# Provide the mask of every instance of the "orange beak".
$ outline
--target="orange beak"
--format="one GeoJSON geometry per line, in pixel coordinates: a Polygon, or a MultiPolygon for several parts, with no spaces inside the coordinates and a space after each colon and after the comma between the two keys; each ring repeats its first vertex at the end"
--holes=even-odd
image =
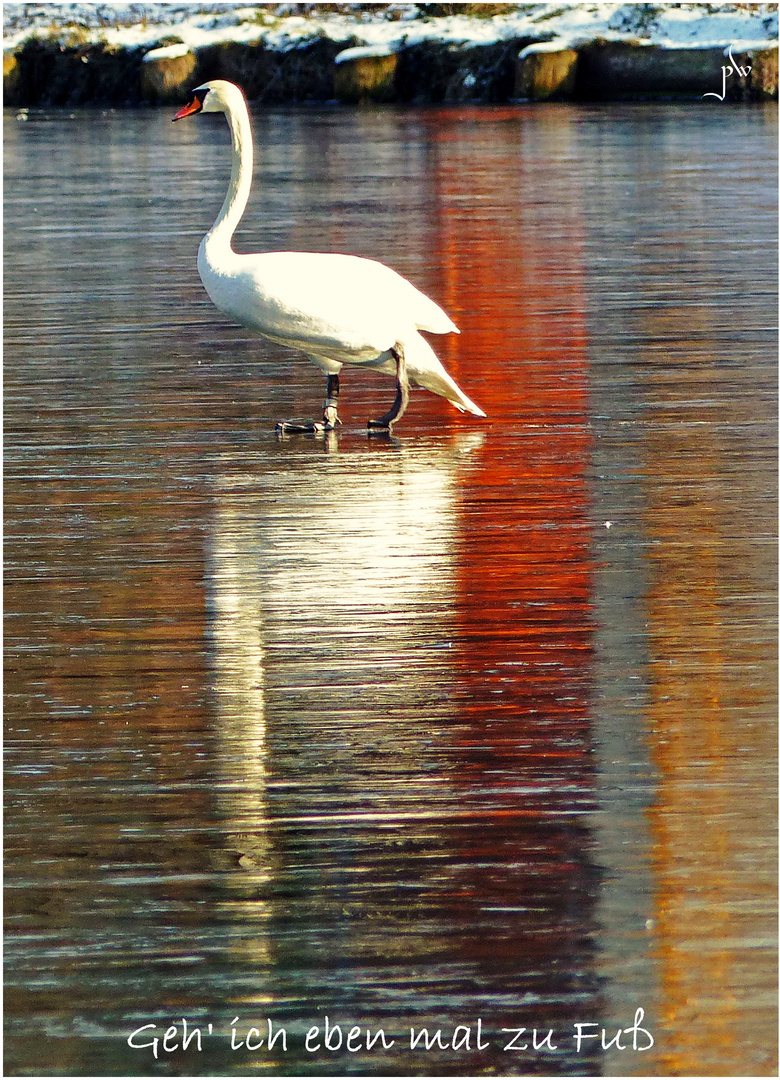
{"type": "Polygon", "coordinates": [[[189,102],[181,109],[177,113],[172,119],[173,122],[201,111],[202,107],[202,102],[197,95],[193,95],[189,102]]]}

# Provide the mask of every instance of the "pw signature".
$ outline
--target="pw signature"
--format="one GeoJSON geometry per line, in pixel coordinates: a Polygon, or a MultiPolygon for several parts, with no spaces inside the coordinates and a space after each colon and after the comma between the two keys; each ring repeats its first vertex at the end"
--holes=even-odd
{"type": "Polygon", "coordinates": [[[733,45],[729,45],[728,56],[731,64],[722,66],[722,94],[718,94],[713,92],[705,93],[702,98],[711,96],[716,98],[722,102],[725,98],[726,92],[726,81],[729,75],[738,74],[743,78],[747,76],[752,69],[751,66],[740,67],[734,58],[732,52],[733,45]]]}

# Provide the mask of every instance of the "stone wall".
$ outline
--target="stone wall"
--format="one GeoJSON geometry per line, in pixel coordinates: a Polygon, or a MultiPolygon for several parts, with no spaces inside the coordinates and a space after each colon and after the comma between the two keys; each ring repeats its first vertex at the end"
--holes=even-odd
{"type": "MultiPolygon", "coordinates": [[[[550,46],[521,55],[531,39],[517,39],[481,46],[429,42],[406,46],[373,70],[374,85],[356,61],[335,65],[336,56],[354,42],[335,42],[321,36],[288,51],[276,51],[261,44],[221,44],[143,63],[146,49],[115,47],[102,44],[65,45],[54,41],[31,39],[14,53],[4,53],[4,104],[14,106],[122,106],[183,102],[191,87],[210,78],[225,78],[241,85],[250,101],[273,105],[289,103],[371,100],[418,104],[473,102],[504,102],[515,99],[616,100],[655,98],[701,98],[704,93],[721,91],[723,66],[728,63],[721,49],[665,49],[660,47],[596,41],[575,50],[550,46]]],[[[777,49],[764,49],[735,57],[750,73],[730,76],[726,82],[726,101],[777,100],[778,70],[777,49]]]]}
{"type": "Polygon", "coordinates": [[[198,51],[197,83],[214,78],[226,79],[240,85],[250,101],[270,105],[290,103],[333,101],[335,57],[346,45],[323,38],[318,38],[300,47],[284,52],[268,49],[263,44],[253,45],[234,43],[210,46],[198,51]]]}
{"type": "Polygon", "coordinates": [[[384,103],[395,100],[395,84],[398,56],[394,52],[370,55],[362,55],[345,59],[340,58],[336,65],[334,76],[334,95],[340,102],[350,104],[360,104],[370,102],[384,103]]]}
{"type": "Polygon", "coordinates": [[[130,106],[138,104],[141,91],[141,72],[144,49],[131,49],[98,44],[65,46],[54,41],[31,39],[13,55],[4,54],[4,104],[12,106],[52,106],[69,107],[89,105],[114,106],[130,106]],[[10,78],[6,75],[6,68],[13,74],[10,78]]]}
{"type": "Polygon", "coordinates": [[[539,50],[527,50],[519,55],[516,69],[515,96],[532,100],[546,100],[554,97],[572,100],[613,101],[618,100],[701,99],[708,94],[717,94],[727,101],[746,101],[778,99],[778,49],[753,50],[725,56],[723,48],[669,48],[620,42],[595,41],[576,49],[556,49],[546,46],[539,50]]]}
{"type": "Polygon", "coordinates": [[[514,39],[496,44],[477,46],[465,46],[428,42],[408,46],[400,51],[395,82],[395,100],[403,103],[424,104],[471,102],[506,102],[514,96],[515,67],[518,51],[529,43],[530,39],[514,39]]]}

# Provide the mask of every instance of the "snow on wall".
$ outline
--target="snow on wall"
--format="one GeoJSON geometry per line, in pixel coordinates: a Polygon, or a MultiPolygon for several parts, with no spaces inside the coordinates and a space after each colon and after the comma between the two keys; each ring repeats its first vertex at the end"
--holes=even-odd
{"type": "Polygon", "coordinates": [[[776,44],[778,32],[777,4],[685,3],[675,5],[596,3],[553,3],[517,4],[517,10],[488,18],[465,14],[434,18],[426,16],[426,4],[379,4],[367,12],[345,3],[339,12],[320,12],[314,3],[305,15],[294,13],[304,5],[286,4],[255,6],[225,3],[200,4],[154,3],[54,3],[32,4],[4,3],[4,49],[15,49],[30,37],[54,37],[77,25],[83,43],[102,41],[112,45],[153,48],[165,38],[174,36],[191,49],[224,42],[260,43],[283,52],[320,36],[336,42],[357,39],[363,46],[392,52],[402,46],[428,41],[468,45],[486,45],[513,38],[535,37],[567,47],[600,37],[609,40],[633,40],[671,47],[766,47],[776,44]]]}

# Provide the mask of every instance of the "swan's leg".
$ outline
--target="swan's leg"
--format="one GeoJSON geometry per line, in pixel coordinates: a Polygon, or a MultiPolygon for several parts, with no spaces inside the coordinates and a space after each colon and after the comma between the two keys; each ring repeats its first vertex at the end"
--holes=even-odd
{"type": "Polygon", "coordinates": [[[340,387],[338,374],[329,374],[327,380],[327,395],[323,407],[323,415],[324,429],[327,431],[334,430],[337,424],[341,423],[337,413],[338,396],[340,387]]]}
{"type": "Polygon", "coordinates": [[[378,429],[388,431],[392,430],[392,425],[402,417],[407,407],[409,399],[409,383],[406,368],[405,354],[401,344],[398,341],[391,351],[396,360],[397,371],[396,384],[396,396],[393,404],[388,412],[382,417],[377,420],[368,420],[369,431],[378,429]]]}
{"type": "Polygon", "coordinates": [[[323,405],[323,415],[321,421],[308,420],[300,421],[282,421],[277,423],[276,430],[279,435],[303,433],[321,434],[325,432],[332,432],[341,422],[337,413],[337,409],[339,390],[339,375],[330,373],[327,377],[327,395],[323,405]]]}

